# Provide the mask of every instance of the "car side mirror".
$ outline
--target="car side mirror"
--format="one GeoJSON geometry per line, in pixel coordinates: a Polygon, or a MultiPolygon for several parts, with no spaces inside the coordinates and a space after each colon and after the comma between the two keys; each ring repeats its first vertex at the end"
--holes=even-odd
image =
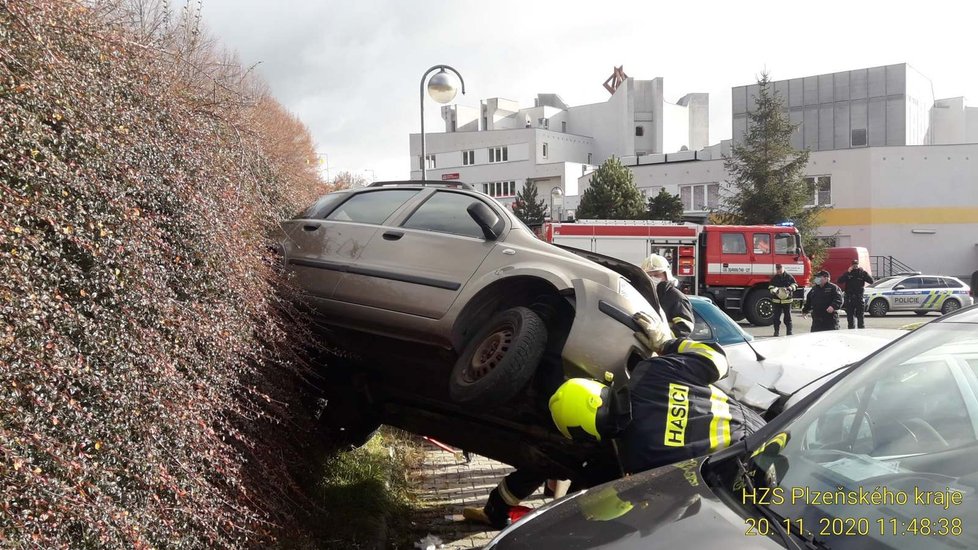
{"type": "Polygon", "coordinates": [[[467,208],[467,212],[482,230],[486,239],[492,241],[497,240],[505,226],[504,221],[491,209],[484,203],[480,201],[473,201],[467,208]]]}
{"type": "Polygon", "coordinates": [[[902,290],[906,288],[904,285],[898,285],[894,287],[894,290],[902,290]]]}

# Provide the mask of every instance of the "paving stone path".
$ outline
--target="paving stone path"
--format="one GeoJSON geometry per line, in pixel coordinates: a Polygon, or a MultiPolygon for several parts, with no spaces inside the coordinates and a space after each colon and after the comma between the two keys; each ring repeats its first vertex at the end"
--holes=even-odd
{"type": "MultiPolygon", "coordinates": [[[[462,520],[462,509],[466,506],[482,506],[493,488],[512,468],[502,463],[472,454],[470,462],[466,463],[461,454],[453,454],[431,445],[426,451],[422,466],[415,476],[415,483],[419,512],[413,520],[417,541],[430,534],[441,539],[444,550],[467,549],[480,549],[498,533],[488,527],[462,520]]],[[[523,504],[529,507],[537,507],[545,502],[541,491],[523,504]]]]}

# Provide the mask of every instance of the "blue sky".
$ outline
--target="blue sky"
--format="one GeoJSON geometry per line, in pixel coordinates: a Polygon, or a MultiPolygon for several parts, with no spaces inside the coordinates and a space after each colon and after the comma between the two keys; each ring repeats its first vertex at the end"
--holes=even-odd
{"type": "MultiPolygon", "coordinates": [[[[468,93],[455,102],[473,105],[487,97],[506,97],[529,107],[537,93],[559,93],[570,105],[604,101],[609,95],[601,86],[615,65],[623,65],[627,75],[641,79],[664,77],[667,100],[674,101],[689,91],[711,93],[711,143],[730,137],[730,87],[750,83],[765,67],[775,80],[907,61],[933,81],[936,97],[967,96],[972,107],[978,105],[978,71],[973,70],[978,43],[973,26],[978,17],[978,2],[933,3],[889,1],[755,2],[564,1],[376,0],[203,0],[204,23],[212,34],[267,80],[274,95],[307,124],[321,153],[328,155],[332,173],[346,169],[379,179],[409,177],[408,133],[419,131],[419,86],[422,73],[434,64],[449,64],[464,76],[468,93]]],[[[426,103],[426,129],[443,128],[436,103],[426,103]]]]}

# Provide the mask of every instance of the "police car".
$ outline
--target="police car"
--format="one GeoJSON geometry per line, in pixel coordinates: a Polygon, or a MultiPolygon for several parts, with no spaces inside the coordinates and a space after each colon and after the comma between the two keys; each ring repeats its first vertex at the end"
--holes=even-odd
{"type": "Polygon", "coordinates": [[[864,306],[869,315],[880,317],[891,311],[911,311],[921,316],[935,310],[945,314],[973,304],[973,299],[970,294],[970,288],[957,278],[946,276],[910,275],[884,278],[867,287],[864,294],[864,306]]]}

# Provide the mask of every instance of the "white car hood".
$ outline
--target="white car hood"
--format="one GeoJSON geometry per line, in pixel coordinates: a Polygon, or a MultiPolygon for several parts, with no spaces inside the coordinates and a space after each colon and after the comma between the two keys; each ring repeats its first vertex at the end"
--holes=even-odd
{"type": "Polygon", "coordinates": [[[807,384],[843,366],[862,359],[891,341],[903,335],[907,332],[895,329],[865,329],[849,331],[829,331],[794,335],[789,337],[757,339],[750,343],[766,359],[758,362],[754,353],[746,343],[724,346],[730,367],[728,376],[714,384],[738,400],[760,410],[767,410],[782,394],[791,394],[807,384]]]}

